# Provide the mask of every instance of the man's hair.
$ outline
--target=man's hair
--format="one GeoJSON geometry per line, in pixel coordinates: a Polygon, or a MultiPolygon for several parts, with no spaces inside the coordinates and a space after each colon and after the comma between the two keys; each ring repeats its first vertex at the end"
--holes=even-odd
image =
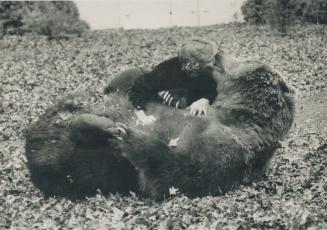
{"type": "Polygon", "coordinates": [[[178,54],[179,60],[181,64],[182,70],[189,72],[197,71],[201,69],[206,65],[215,61],[215,54],[217,53],[218,49],[215,43],[207,40],[205,39],[194,37],[182,44],[178,52],[178,54]]]}

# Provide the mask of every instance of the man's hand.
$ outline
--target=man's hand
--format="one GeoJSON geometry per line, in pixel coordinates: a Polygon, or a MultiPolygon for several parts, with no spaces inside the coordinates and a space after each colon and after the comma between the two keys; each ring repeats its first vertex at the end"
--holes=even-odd
{"type": "Polygon", "coordinates": [[[187,109],[191,110],[190,111],[190,115],[199,116],[203,115],[205,116],[207,115],[207,111],[209,107],[209,100],[205,98],[201,98],[193,103],[187,109]]]}
{"type": "Polygon", "coordinates": [[[149,116],[145,114],[146,113],[142,110],[138,110],[140,111],[136,111],[135,113],[137,117],[138,118],[137,123],[143,125],[149,125],[156,121],[157,120],[154,116],[150,115],[149,116]]]}

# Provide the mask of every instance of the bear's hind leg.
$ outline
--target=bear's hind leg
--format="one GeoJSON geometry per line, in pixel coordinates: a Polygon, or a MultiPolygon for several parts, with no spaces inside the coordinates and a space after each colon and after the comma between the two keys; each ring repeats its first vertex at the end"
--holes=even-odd
{"type": "Polygon", "coordinates": [[[144,194],[155,199],[159,199],[169,195],[169,188],[174,187],[179,188],[181,192],[188,194],[202,192],[201,185],[197,182],[198,164],[194,164],[188,153],[179,152],[178,148],[172,147],[162,139],[158,138],[153,132],[148,132],[132,128],[129,128],[124,125],[119,125],[118,129],[121,129],[121,135],[120,148],[124,157],[135,167],[139,177],[139,185],[144,194]]]}

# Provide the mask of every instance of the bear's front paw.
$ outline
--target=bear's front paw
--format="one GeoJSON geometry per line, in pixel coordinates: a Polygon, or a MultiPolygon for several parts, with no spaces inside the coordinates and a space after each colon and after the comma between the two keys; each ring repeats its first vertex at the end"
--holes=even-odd
{"type": "Polygon", "coordinates": [[[116,139],[122,141],[127,139],[130,133],[130,131],[128,127],[125,124],[121,123],[116,123],[115,127],[107,129],[106,131],[110,133],[116,139]]]}

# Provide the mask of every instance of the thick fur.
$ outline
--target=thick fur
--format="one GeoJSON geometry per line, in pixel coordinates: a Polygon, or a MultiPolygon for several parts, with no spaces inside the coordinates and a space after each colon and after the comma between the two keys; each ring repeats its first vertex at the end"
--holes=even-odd
{"type": "Polygon", "coordinates": [[[108,141],[114,137],[100,127],[106,128],[115,127],[115,121],[126,121],[130,119],[133,109],[126,100],[115,94],[96,105],[91,105],[91,94],[84,92],[70,95],[61,100],[56,106],[49,108],[41,118],[26,130],[26,154],[31,175],[32,180],[36,186],[40,188],[47,196],[57,195],[77,199],[96,194],[96,189],[100,189],[103,193],[114,192],[128,193],[130,191],[138,191],[137,173],[132,165],[126,159],[122,157],[115,141],[108,141]],[[97,126],[91,127],[84,124],[85,119],[94,119],[96,116],[97,126]]]}
{"type": "Polygon", "coordinates": [[[291,126],[294,116],[294,103],[292,93],[278,73],[267,66],[255,61],[246,62],[228,61],[222,60],[225,72],[217,78],[219,95],[211,107],[207,117],[195,117],[186,115],[187,111],[174,109],[154,104],[148,106],[148,112],[153,114],[159,119],[151,126],[146,127],[136,126],[133,114],[133,109],[125,97],[110,94],[107,99],[95,106],[83,105],[79,106],[66,99],[47,111],[43,117],[28,129],[26,137],[26,153],[33,182],[48,195],[61,195],[73,197],[81,197],[94,194],[97,188],[104,193],[136,191],[156,199],[168,195],[170,186],[177,188],[186,195],[193,196],[215,195],[230,189],[246,180],[250,180],[262,172],[273,155],[280,140],[284,138],[291,126]],[[113,134],[122,127],[116,128],[116,122],[121,122],[127,125],[121,141],[117,141],[113,134]],[[94,118],[97,122],[92,126],[83,125],[85,120],[94,118]],[[175,145],[170,144],[175,140],[175,145]]]}
{"type": "Polygon", "coordinates": [[[231,71],[223,73],[223,78],[219,80],[218,89],[219,94],[207,117],[201,118],[185,116],[183,111],[162,109],[155,113],[161,116],[154,127],[154,131],[146,132],[135,129],[129,129],[124,141],[120,145],[124,155],[136,168],[139,174],[139,180],[142,190],[151,197],[158,198],[168,194],[169,188],[173,186],[189,196],[202,196],[210,194],[217,194],[228,190],[242,182],[251,180],[262,173],[277,147],[280,140],[284,138],[291,126],[294,116],[294,101],[292,93],[278,73],[267,66],[256,61],[240,62],[225,59],[224,68],[231,71]],[[180,138],[175,147],[169,147],[170,139],[180,138]]]}

